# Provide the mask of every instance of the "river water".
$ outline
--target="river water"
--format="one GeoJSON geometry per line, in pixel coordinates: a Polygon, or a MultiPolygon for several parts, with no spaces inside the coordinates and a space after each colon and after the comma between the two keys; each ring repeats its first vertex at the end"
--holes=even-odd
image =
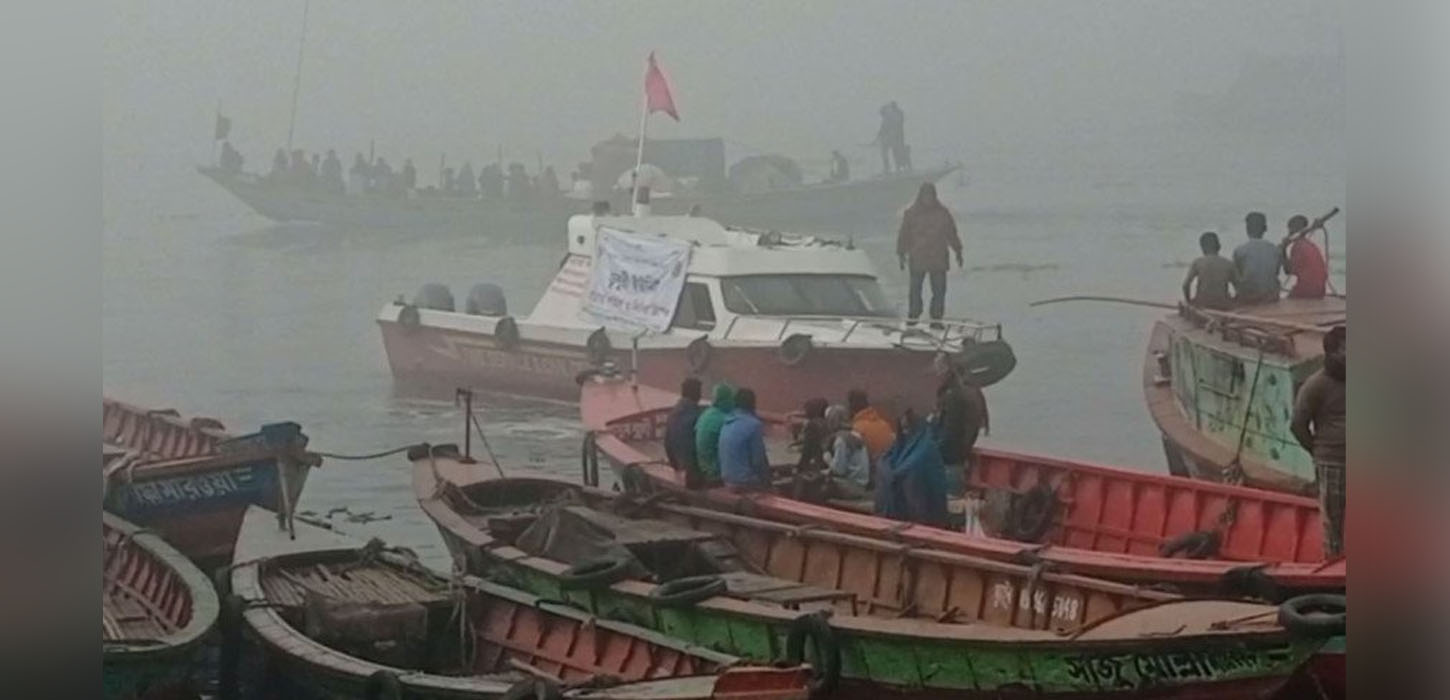
{"type": "MultiPolygon", "coordinates": [[[[133,151],[107,151],[105,178],[103,369],[106,394],[139,404],[220,418],[233,432],[247,432],[269,421],[297,420],[319,450],[358,454],[419,442],[461,442],[462,417],[454,405],[395,396],[374,318],[383,303],[426,282],[446,282],[458,296],[477,281],[501,283],[513,309],[527,311],[554,271],[564,248],[562,225],[523,243],[518,236],[362,231],[268,223],[181,163],[133,151]]],[[[1291,212],[1314,216],[1343,202],[1343,164],[1299,143],[1260,149],[1232,143],[1183,146],[1166,130],[1126,149],[1102,146],[1042,163],[1016,159],[971,163],[966,180],[951,176],[940,184],[942,197],[956,212],[966,243],[967,269],[949,276],[948,314],[1001,321],[1020,359],[1014,375],[988,390],[993,429],[983,443],[1162,472],[1160,441],[1142,403],[1139,375],[1144,341],[1157,310],[1087,303],[1029,308],[1032,300],[1077,293],[1117,294],[1172,302],[1202,230],[1218,230],[1228,249],[1242,240],[1242,215],[1251,208],[1268,211],[1275,238],[1291,212]]],[[[330,461],[312,475],[299,506],[336,522],[341,529],[413,547],[430,563],[446,566],[447,559],[434,528],[414,503],[404,457],[370,461],[330,461]]],[[[574,405],[483,395],[479,404],[489,442],[506,469],[526,466],[574,476],[581,434],[574,405]]],[[[848,221],[840,227],[875,258],[888,294],[904,303],[905,275],[895,268],[892,231],[852,231],[848,221]]],[[[1344,290],[1342,254],[1333,253],[1336,282],[1344,290]]],[[[1343,251],[1342,226],[1333,226],[1335,251],[1343,251]]]]}

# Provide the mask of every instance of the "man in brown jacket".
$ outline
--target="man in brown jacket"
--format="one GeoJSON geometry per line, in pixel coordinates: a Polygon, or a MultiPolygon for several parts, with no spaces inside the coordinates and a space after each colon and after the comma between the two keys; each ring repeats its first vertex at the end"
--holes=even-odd
{"type": "Polygon", "coordinates": [[[1291,421],[1291,430],[1297,440],[1313,456],[1319,490],[1324,538],[1324,552],[1327,559],[1343,554],[1343,533],[1346,497],[1346,328],[1339,325],[1325,334],[1323,341],[1324,367],[1309,377],[1298,391],[1291,421]]]}
{"type": "Polygon", "coordinates": [[[949,251],[954,253],[959,268],[963,263],[961,243],[952,214],[939,200],[933,183],[923,183],[915,201],[904,213],[897,240],[897,254],[901,268],[910,271],[910,289],[908,303],[908,319],[914,324],[922,313],[922,289],[924,280],[929,279],[931,288],[930,316],[933,321],[932,328],[939,328],[944,312],[946,273],[950,266],[949,251]]]}

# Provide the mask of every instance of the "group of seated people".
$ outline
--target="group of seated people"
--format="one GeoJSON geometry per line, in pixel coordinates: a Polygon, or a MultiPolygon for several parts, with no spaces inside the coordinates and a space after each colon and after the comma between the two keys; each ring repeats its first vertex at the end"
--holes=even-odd
{"type": "Polygon", "coordinates": [[[1287,221],[1287,234],[1277,245],[1266,240],[1267,219],[1263,213],[1251,212],[1245,217],[1247,240],[1235,248],[1230,259],[1220,256],[1221,243],[1216,232],[1204,232],[1199,239],[1202,255],[1191,264],[1183,284],[1183,299],[1195,307],[1225,311],[1236,306],[1273,302],[1280,299],[1281,287],[1280,272],[1294,277],[1294,283],[1288,290],[1287,297],[1293,299],[1321,299],[1325,296],[1329,270],[1326,254],[1309,236],[1324,226],[1324,218],[1312,222],[1304,215],[1293,215],[1287,221]]]}
{"type": "MultiPolygon", "coordinates": [[[[865,390],[849,390],[844,405],[829,405],[825,398],[813,398],[803,405],[803,422],[797,427],[799,458],[784,480],[793,497],[804,499],[872,500],[875,515],[941,527],[947,524],[947,497],[961,495],[968,478],[973,448],[979,434],[989,427],[985,400],[980,389],[950,362],[943,363],[934,412],[925,418],[909,407],[893,422],[872,405],[865,390]]],[[[664,447],[669,465],[683,476],[687,488],[696,489],[724,486],[738,492],[770,491],[777,485],[777,474],[770,463],[765,446],[765,424],[756,412],[756,394],[752,389],[716,384],[710,405],[701,406],[701,381],[692,377],[682,381],[680,399],[667,420],[664,447]]]]}

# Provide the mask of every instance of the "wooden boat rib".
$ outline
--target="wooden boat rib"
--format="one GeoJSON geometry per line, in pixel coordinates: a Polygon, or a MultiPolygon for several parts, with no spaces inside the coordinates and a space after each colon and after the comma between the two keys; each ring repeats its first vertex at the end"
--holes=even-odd
{"type": "Polygon", "coordinates": [[[265,424],[257,433],[238,436],[227,433],[218,420],[200,417],[184,420],[173,410],[152,410],[111,399],[103,399],[102,460],[105,508],[139,525],[153,529],[188,556],[207,565],[225,563],[230,557],[244,510],[250,504],[258,504],[290,514],[299,497],[310,467],[320,465],[321,459],[305,450],[307,439],[296,423],[265,424]]]}
{"type": "Polygon", "coordinates": [[[192,663],[218,618],[218,599],[209,579],[186,558],[156,535],[109,513],[102,513],[102,640],[104,697],[109,698],[144,698],[187,688],[191,684],[192,663]]]}
{"type": "Polygon", "coordinates": [[[283,671],[282,689],[339,698],[358,698],[383,683],[395,683],[402,698],[500,698],[536,677],[555,681],[569,698],[610,698],[803,700],[808,693],[803,668],[764,668],[741,665],[740,658],[681,642],[622,622],[597,619],[579,610],[469,576],[450,581],[426,570],[404,550],[388,550],[377,541],[364,545],[350,537],[299,522],[295,541],[274,527],[275,514],[253,506],[245,517],[231,580],[247,628],[283,671]]]}
{"type": "MultiPolygon", "coordinates": [[[[1041,543],[1026,543],[901,522],[770,494],[753,494],[747,497],[719,488],[689,495],[709,507],[737,510],[747,507],[760,516],[1003,561],[1039,561],[1064,570],[1135,583],[1169,582],[1195,590],[1216,591],[1229,573],[1250,564],[1287,589],[1343,589],[1347,566],[1345,559],[1323,562],[1317,503],[1303,497],[1000,450],[978,449],[980,462],[973,475],[974,486],[1025,491],[1042,482],[1051,486],[1059,504],[1054,525],[1041,543]],[[1177,536],[1222,528],[1220,559],[1170,559],[1158,555],[1160,545],[1177,536]]],[[[673,470],[663,462],[661,441],[666,417],[676,398],[671,393],[617,383],[586,383],[581,400],[583,423],[594,431],[593,443],[614,467],[635,466],[657,486],[683,493],[684,489],[673,470]]],[[[770,419],[778,438],[783,431],[781,419],[770,419]]]]}
{"type": "Polygon", "coordinates": [[[909,693],[1000,698],[1014,691],[1076,697],[1265,697],[1324,642],[1294,636],[1276,624],[1272,607],[1232,601],[1185,601],[1159,591],[818,528],[789,525],[744,515],[651,500],[636,500],[536,473],[500,479],[495,467],[461,458],[450,445],[411,453],[415,493],[460,565],[547,598],[567,601],[600,615],[625,618],[669,634],[762,662],[779,658],[791,634],[799,634],[813,614],[828,614],[827,658],[819,664],[820,682],[842,681],[841,692],[871,694],[884,686],[909,693]],[[553,543],[574,541],[571,532],[608,533],[608,547],[624,547],[638,562],[651,562],[650,574],[670,583],[697,575],[719,576],[725,591],[681,608],[660,603],[671,587],[636,577],[579,589],[570,585],[571,567],[591,562],[578,552],[559,559],[521,549],[520,539],[553,543]],[[1153,670],[1158,655],[1217,653],[1229,649],[1246,656],[1175,676],[1153,670]],[[1110,677],[1093,675],[1098,662],[1114,670],[1110,677]],[[565,522],[586,523],[570,531],[565,522]]]}

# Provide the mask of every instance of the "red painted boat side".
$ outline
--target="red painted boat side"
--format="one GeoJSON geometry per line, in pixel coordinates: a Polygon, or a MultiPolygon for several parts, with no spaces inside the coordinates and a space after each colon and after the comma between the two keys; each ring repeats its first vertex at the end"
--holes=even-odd
{"type": "MultiPolygon", "coordinates": [[[[845,532],[893,539],[965,554],[1012,561],[1036,558],[1075,572],[1126,581],[1149,583],[1163,581],[1212,587],[1230,570],[1244,565],[1243,561],[1169,559],[1156,556],[1156,542],[1196,529],[1205,518],[1212,521],[1228,502],[1237,501],[1241,519],[1227,540],[1231,552],[1259,552],[1262,558],[1291,549],[1296,556],[1309,557],[1318,551],[1303,541],[1317,542],[1317,520],[1304,514],[1316,510],[1312,501],[1288,495],[999,450],[982,450],[984,481],[1023,486],[1043,477],[1070,487],[1062,499],[1069,502],[1060,529],[1063,543],[1046,546],[970,535],[811,504],[771,494],[741,495],[717,488],[695,495],[714,507],[736,510],[747,507],[760,516],[794,523],[826,525],[845,532]],[[1285,528],[1289,534],[1255,536],[1254,529],[1285,528]],[[1153,539],[1152,553],[1143,553],[1143,545],[1153,539]]],[[[656,484],[683,491],[672,470],[632,442],[657,439],[675,395],[647,387],[634,388],[623,382],[589,382],[583,388],[580,403],[583,424],[597,433],[596,446],[614,465],[637,464],[656,484]]],[[[1336,589],[1344,587],[1346,564],[1343,559],[1331,562],[1271,561],[1262,570],[1279,584],[1298,589],[1336,589]]]]}
{"type": "MultiPolygon", "coordinates": [[[[692,370],[685,347],[639,350],[638,383],[664,390],[675,390],[685,376],[698,376],[708,385],[716,381],[757,388],[762,410],[784,412],[798,409],[809,398],[820,397],[842,401],[847,388],[863,388],[880,403],[919,404],[934,397],[936,382],[932,352],[886,347],[814,347],[803,362],[792,367],[781,361],[777,345],[752,342],[713,345],[704,371],[692,370]]],[[[575,377],[593,367],[585,347],[523,339],[513,351],[502,348],[491,335],[427,326],[407,327],[395,322],[379,320],[384,346],[395,380],[407,390],[450,397],[456,387],[512,393],[574,402],[580,390],[575,377]]],[[[610,355],[616,367],[625,372],[631,365],[631,352],[617,348],[610,355]]]]}

